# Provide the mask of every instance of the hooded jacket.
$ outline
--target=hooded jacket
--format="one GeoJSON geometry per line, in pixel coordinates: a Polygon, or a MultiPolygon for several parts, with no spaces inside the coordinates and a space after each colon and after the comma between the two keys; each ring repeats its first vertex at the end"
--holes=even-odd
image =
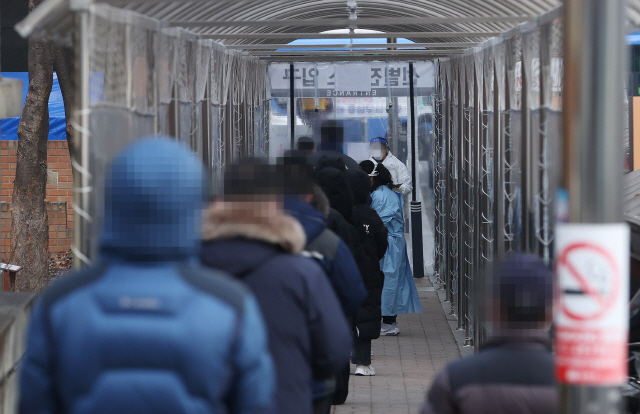
{"type": "Polygon", "coordinates": [[[557,394],[555,389],[553,360],[548,337],[542,331],[526,335],[522,333],[497,336],[486,341],[478,354],[450,363],[436,378],[427,395],[427,400],[421,412],[423,414],[507,414],[518,413],[545,414],[557,412],[558,407],[557,394]]]}
{"type": "Polygon", "coordinates": [[[46,292],[33,311],[20,380],[20,413],[194,413],[255,413],[270,406],[274,379],[265,330],[255,299],[244,286],[224,274],[196,266],[199,247],[199,226],[205,185],[201,166],[189,152],[173,140],[141,140],[130,146],[114,159],[105,192],[105,227],[101,244],[102,259],[100,264],[59,280],[46,292]]]}
{"type": "Polygon", "coordinates": [[[313,260],[299,255],[306,242],[304,231],[297,221],[281,212],[268,215],[244,202],[246,209],[227,209],[223,204],[214,204],[209,211],[203,234],[204,246],[201,256],[202,264],[237,275],[255,294],[265,317],[269,335],[269,344],[277,372],[276,411],[282,414],[310,414],[312,410],[312,378],[323,379],[337,372],[348,362],[352,343],[350,330],[337,298],[322,268],[313,260]]]}
{"type": "Polygon", "coordinates": [[[359,310],[355,320],[358,336],[364,339],[375,339],[379,337],[381,325],[381,298],[384,281],[384,275],[380,267],[380,261],[386,253],[388,244],[387,238],[388,232],[377,212],[367,205],[371,185],[369,175],[361,169],[346,171],[355,203],[352,216],[354,224],[359,234],[366,258],[362,272],[362,277],[367,288],[368,294],[367,298],[359,310]]]}

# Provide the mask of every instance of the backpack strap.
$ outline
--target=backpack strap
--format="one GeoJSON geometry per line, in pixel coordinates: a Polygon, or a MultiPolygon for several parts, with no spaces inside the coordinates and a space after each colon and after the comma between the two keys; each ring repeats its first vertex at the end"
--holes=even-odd
{"type": "Polygon", "coordinates": [[[321,256],[320,260],[325,259],[332,261],[335,259],[340,240],[340,237],[326,227],[317,237],[306,245],[305,250],[311,254],[315,253],[321,256]]]}

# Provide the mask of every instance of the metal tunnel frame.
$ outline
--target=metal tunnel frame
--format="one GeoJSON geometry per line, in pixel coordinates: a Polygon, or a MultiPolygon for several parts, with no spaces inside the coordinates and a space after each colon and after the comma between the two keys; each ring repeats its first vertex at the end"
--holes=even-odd
{"type": "MultiPolygon", "coordinates": [[[[611,21],[604,22],[596,12],[626,6],[626,20],[640,27],[640,0],[566,0],[571,24],[567,30],[560,0],[447,0],[360,0],[353,12],[360,17],[348,21],[343,0],[175,0],[105,0],[46,0],[16,28],[24,37],[33,35],[68,43],[76,35],[78,100],[75,110],[75,144],[80,154],[74,163],[75,255],[78,263],[90,261],[96,250],[92,243],[97,227],[99,197],[89,197],[93,190],[99,195],[106,157],[143,133],[166,133],[177,137],[202,156],[217,184],[226,164],[244,155],[263,154],[269,149],[266,62],[307,62],[435,59],[435,92],[433,96],[434,268],[434,281],[444,291],[450,314],[457,316],[457,329],[464,331],[464,346],[480,346],[492,327],[484,304],[488,297],[492,266],[506,254],[517,251],[539,254],[549,265],[553,260],[555,194],[560,182],[578,196],[571,199],[571,221],[611,222],[619,219],[618,197],[614,174],[605,170],[615,160],[614,146],[606,147],[600,137],[618,132],[608,103],[615,101],[601,79],[614,79],[617,68],[598,58],[614,51],[604,50],[601,55],[587,53],[589,47],[602,49],[590,32],[574,44],[563,38],[565,31],[576,35],[584,22],[596,22],[615,33],[611,21]],[[378,38],[397,39],[403,36],[422,45],[410,50],[306,51],[282,49],[282,45],[300,38],[335,39],[378,38]],[[572,74],[579,73],[583,84],[571,78],[566,95],[583,96],[598,109],[593,121],[585,121],[590,109],[569,101],[563,140],[563,70],[566,44],[578,45],[567,65],[572,74]],[[127,125],[128,136],[112,138],[107,148],[96,130],[127,125]],[[578,140],[575,125],[596,131],[599,138],[578,140]],[[104,73],[102,89],[90,90],[95,72],[104,73]],[[596,183],[597,191],[585,191],[586,181],[596,183]],[[344,28],[346,33],[324,33],[329,28],[344,28]],[[355,28],[375,30],[374,33],[355,33],[355,28]],[[146,71],[141,85],[135,71],[146,71]],[[585,92],[595,85],[598,96],[585,92]],[[600,150],[605,161],[596,158],[600,150]]],[[[571,400],[567,412],[589,398],[588,392],[571,400]]],[[[602,38],[615,45],[611,36],[602,38]]]]}
{"type": "Polygon", "coordinates": [[[454,57],[436,60],[436,92],[434,96],[434,143],[435,241],[434,258],[435,280],[445,291],[451,314],[457,316],[457,328],[465,333],[465,346],[480,345],[484,336],[492,328],[484,323],[489,319],[481,307],[488,287],[483,275],[490,274],[492,264],[508,253],[518,251],[540,254],[548,264],[552,260],[551,247],[554,232],[553,199],[558,178],[557,173],[550,168],[561,139],[560,123],[561,99],[560,68],[562,56],[562,10],[557,9],[540,17],[537,21],[520,25],[502,35],[454,57]]]}

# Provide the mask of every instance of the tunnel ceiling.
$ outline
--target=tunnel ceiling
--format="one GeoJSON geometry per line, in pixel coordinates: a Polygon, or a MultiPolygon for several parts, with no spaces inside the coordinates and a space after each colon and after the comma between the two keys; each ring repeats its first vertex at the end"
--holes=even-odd
{"type": "MultiPolygon", "coordinates": [[[[384,32],[435,33],[450,33],[447,37],[419,36],[405,36],[411,40],[421,43],[471,42],[485,40],[497,32],[503,32],[524,21],[534,18],[559,6],[562,2],[558,0],[520,0],[508,1],[487,0],[483,1],[471,0],[357,0],[357,19],[351,22],[359,29],[370,29],[384,32]],[[487,32],[488,36],[468,36],[470,32],[487,32]],[[427,19],[423,24],[419,19],[427,19]]],[[[179,2],[159,1],[134,1],[122,4],[123,8],[133,10],[160,20],[187,27],[192,31],[204,34],[262,34],[285,33],[319,33],[334,29],[345,29],[349,27],[347,0],[245,0],[241,1],[183,1],[179,2]],[[306,20],[323,20],[312,26],[306,20]],[[333,20],[329,24],[321,25],[326,20],[333,20]],[[251,25],[242,25],[249,20],[251,25]],[[277,21],[272,26],[268,21],[277,21]],[[198,25],[205,22],[212,22],[205,25],[198,25]]],[[[286,38],[218,39],[223,44],[286,44],[298,38],[294,35],[286,38]]]]}
{"type": "MultiPolygon", "coordinates": [[[[434,57],[438,54],[446,55],[459,52],[506,31],[521,23],[534,20],[539,16],[557,8],[562,4],[560,0],[337,0],[134,0],[92,0],[98,3],[107,3],[116,7],[137,12],[161,21],[170,26],[182,27],[223,44],[263,58],[275,50],[299,38],[349,38],[348,28],[367,29],[382,32],[377,38],[407,38],[427,48],[434,57]],[[322,34],[328,30],[342,29],[346,33],[338,35],[322,34]],[[352,15],[355,2],[357,18],[350,20],[348,16],[352,15]]],[[[628,0],[627,16],[631,27],[640,27],[640,0],[628,0]]],[[[52,16],[37,24],[65,26],[70,24],[69,14],[52,14],[52,16]]],[[[48,0],[42,4],[51,3],[56,7],[70,0],[48,0]]],[[[270,56],[280,54],[283,59],[293,53],[280,51],[270,56]]],[[[323,52],[312,52],[319,57],[323,52]]],[[[38,17],[32,16],[35,23],[38,17]]],[[[418,53],[406,51],[400,53],[418,53]]]]}

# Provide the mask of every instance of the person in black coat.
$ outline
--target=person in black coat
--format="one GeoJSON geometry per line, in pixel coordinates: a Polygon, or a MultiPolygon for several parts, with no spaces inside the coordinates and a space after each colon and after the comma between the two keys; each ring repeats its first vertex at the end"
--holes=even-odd
{"type": "MultiPolygon", "coordinates": [[[[265,165],[256,160],[247,159],[227,168],[224,178],[224,199],[215,201],[210,207],[204,224],[202,249],[200,258],[203,265],[228,272],[244,282],[255,295],[260,306],[268,329],[269,346],[277,371],[276,412],[282,414],[312,414],[312,379],[322,380],[333,376],[347,365],[352,347],[352,338],[348,323],[338,299],[322,267],[314,260],[300,254],[306,243],[305,232],[300,223],[281,209],[283,179],[274,166],[265,165]]],[[[215,320],[220,315],[207,315],[215,320]]]]}
{"type": "MultiPolygon", "coordinates": [[[[353,208],[353,195],[349,186],[345,170],[326,165],[333,165],[332,162],[328,164],[323,164],[322,159],[315,171],[315,178],[317,183],[326,195],[332,208],[338,211],[347,223],[349,233],[352,241],[352,252],[361,273],[366,267],[367,258],[362,245],[359,234],[353,224],[352,218],[353,208]]],[[[334,405],[338,405],[344,403],[348,394],[348,385],[350,366],[347,364],[342,373],[338,375],[338,381],[336,391],[334,395],[334,405]]]]}
{"type": "Polygon", "coordinates": [[[371,186],[371,180],[367,173],[362,170],[348,170],[347,174],[354,201],[352,220],[359,234],[362,247],[366,256],[361,273],[368,292],[368,296],[356,315],[355,322],[356,334],[354,338],[355,351],[352,357],[352,363],[356,364],[356,375],[375,376],[375,371],[371,365],[371,340],[376,339],[380,336],[381,322],[381,298],[384,281],[384,274],[380,268],[380,261],[385,255],[388,244],[387,238],[388,232],[377,212],[367,205],[367,201],[371,186]]]}

